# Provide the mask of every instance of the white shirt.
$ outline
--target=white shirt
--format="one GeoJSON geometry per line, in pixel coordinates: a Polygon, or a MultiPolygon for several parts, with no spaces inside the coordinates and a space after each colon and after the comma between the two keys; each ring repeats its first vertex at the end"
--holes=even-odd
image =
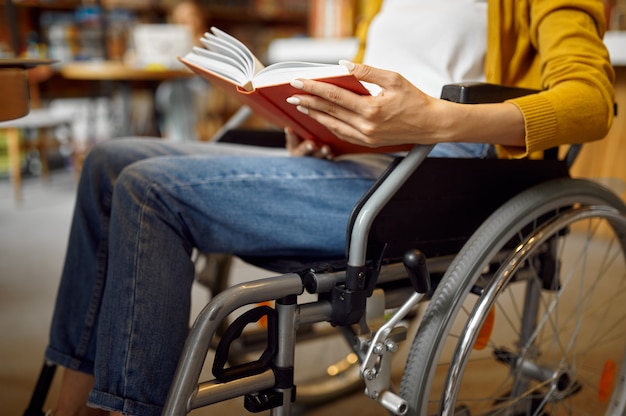
{"type": "Polygon", "coordinates": [[[484,80],[484,63],[487,39],[487,0],[385,0],[378,15],[374,19],[369,27],[364,62],[369,65],[397,72],[401,74],[421,90],[434,97],[439,97],[443,85],[451,83],[484,80]]]}

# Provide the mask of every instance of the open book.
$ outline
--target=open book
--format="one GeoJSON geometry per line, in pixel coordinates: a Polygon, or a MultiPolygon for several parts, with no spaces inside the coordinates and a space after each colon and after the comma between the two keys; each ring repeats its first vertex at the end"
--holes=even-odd
{"type": "Polygon", "coordinates": [[[301,138],[330,146],[335,155],[348,153],[404,151],[412,146],[371,148],[352,144],[341,140],[326,128],[311,118],[297,110],[295,106],[287,103],[286,99],[295,94],[303,93],[291,86],[289,82],[297,78],[312,79],[330,83],[363,95],[376,92],[377,86],[363,83],[351,74],[347,68],[341,65],[301,62],[282,62],[265,67],[244,44],[232,36],[214,27],[200,39],[205,48],[195,47],[180,60],[193,71],[229,94],[238,98],[241,102],[266,119],[281,128],[289,127],[301,138]]]}

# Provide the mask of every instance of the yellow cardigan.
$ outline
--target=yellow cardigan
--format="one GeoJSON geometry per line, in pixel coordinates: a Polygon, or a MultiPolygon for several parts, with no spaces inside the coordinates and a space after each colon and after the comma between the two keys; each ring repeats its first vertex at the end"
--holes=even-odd
{"type": "MultiPolygon", "coordinates": [[[[602,0],[488,0],[488,27],[485,72],[487,82],[544,90],[540,93],[511,100],[523,113],[526,129],[526,148],[502,147],[500,154],[509,157],[523,157],[531,153],[564,144],[571,144],[600,139],[606,135],[613,119],[614,92],[613,88],[614,74],[606,48],[601,40],[607,27],[604,20],[604,8],[602,0]]],[[[357,36],[362,40],[361,47],[365,46],[364,41],[369,23],[380,8],[382,0],[366,1],[367,8],[364,12],[362,22],[357,28],[357,36]]]]}

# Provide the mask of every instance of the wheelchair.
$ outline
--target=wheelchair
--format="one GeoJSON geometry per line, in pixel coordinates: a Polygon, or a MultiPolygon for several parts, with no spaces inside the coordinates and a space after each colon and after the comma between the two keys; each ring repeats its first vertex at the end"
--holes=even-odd
{"type": "MultiPolygon", "coordinates": [[[[298,403],[332,399],[357,388],[393,415],[487,415],[626,414],[626,206],[619,196],[595,182],[569,177],[569,169],[580,147],[572,146],[563,158],[557,150],[547,152],[543,160],[461,159],[427,158],[431,146],[416,146],[405,156],[397,158],[353,210],[348,226],[345,257],[330,259],[302,258],[243,258],[247,262],[273,272],[275,276],[219,288],[196,319],[190,331],[162,414],[176,416],[232,398],[244,397],[244,408],[251,412],[269,411],[274,415],[291,415],[298,403]],[[308,339],[323,341],[337,333],[345,342],[345,351],[329,343],[317,348],[330,357],[339,354],[318,378],[299,378],[296,362],[308,339]],[[399,388],[391,379],[401,343],[409,337],[409,328],[417,328],[408,350],[399,388]],[[200,380],[209,351],[215,350],[210,380],[200,380]]],[[[441,98],[463,103],[497,102],[533,91],[480,83],[444,86],[441,98]]]]}

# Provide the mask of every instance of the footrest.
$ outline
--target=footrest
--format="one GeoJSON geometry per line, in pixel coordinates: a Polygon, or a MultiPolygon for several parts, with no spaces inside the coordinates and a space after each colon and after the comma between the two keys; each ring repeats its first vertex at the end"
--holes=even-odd
{"type": "Polygon", "coordinates": [[[267,306],[259,306],[244,313],[235,320],[227,329],[223,335],[219,343],[215,353],[215,358],[213,363],[212,372],[217,381],[221,382],[225,382],[260,374],[271,368],[272,361],[277,351],[278,334],[277,329],[277,319],[275,310],[267,306]],[[266,348],[258,360],[233,366],[226,368],[231,344],[241,336],[243,331],[248,324],[258,322],[262,317],[267,317],[267,344],[266,348]]]}

